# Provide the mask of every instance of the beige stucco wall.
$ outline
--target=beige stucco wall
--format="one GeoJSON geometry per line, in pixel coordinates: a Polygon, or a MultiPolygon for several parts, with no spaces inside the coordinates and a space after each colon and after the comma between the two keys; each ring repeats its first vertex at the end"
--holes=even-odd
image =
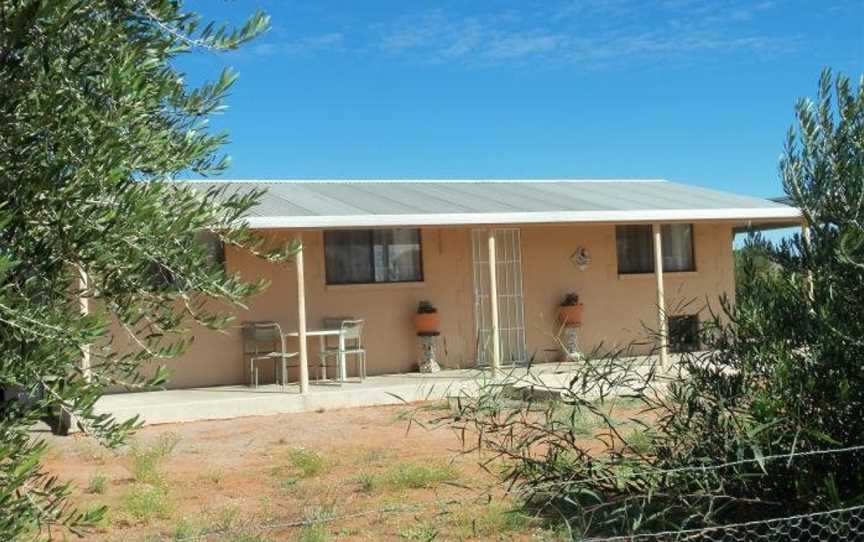
{"type": "MultiPolygon", "coordinates": [[[[369,374],[411,371],[416,365],[417,343],[411,318],[420,299],[433,301],[442,317],[441,357],[445,366],[462,367],[473,365],[475,344],[471,228],[422,228],[424,283],[411,284],[326,286],[324,276],[323,235],[321,231],[304,231],[307,328],[319,328],[325,316],[350,316],[366,319],[365,337],[369,374]]],[[[585,349],[600,343],[620,346],[645,335],[642,324],[656,325],[656,293],[653,275],[619,277],[617,271],[614,226],[539,225],[521,227],[527,347],[529,354],[537,352],[539,361],[543,359],[542,350],[555,347],[556,307],[566,292],[577,291],[585,306],[581,339],[585,349]],[[579,245],[590,249],[593,261],[585,271],[578,270],[568,258],[579,245]]],[[[696,273],[666,274],[667,304],[671,312],[684,301],[695,299],[700,307],[708,300],[716,304],[721,292],[734,293],[731,224],[703,223],[694,225],[696,273]]],[[[173,376],[170,387],[222,385],[243,382],[241,343],[239,328],[220,333],[200,329],[190,350],[182,358],[169,362],[173,376]]],[[[265,278],[272,283],[266,292],[248,301],[249,309],[237,312],[237,320],[276,320],[288,331],[296,330],[296,283],[293,263],[269,264],[241,250],[228,250],[225,265],[249,279],[265,278]]],[[[287,242],[293,232],[270,232],[273,242],[287,242]]],[[[317,363],[316,341],[310,341],[310,367],[317,363]]],[[[684,312],[695,312],[696,305],[684,312]]]]}

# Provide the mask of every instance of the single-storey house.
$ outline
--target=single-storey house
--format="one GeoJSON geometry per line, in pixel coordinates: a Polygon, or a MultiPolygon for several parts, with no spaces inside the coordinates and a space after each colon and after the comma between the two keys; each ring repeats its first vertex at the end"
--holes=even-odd
{"type": "Polygon", "coordinates": [[[720,295],[734,296],[733,235],[742,228],[794,226],[802,222],[798,209],[778,202],[660,180],[475,180],[313,181],[275,180],[271,181],[179,181],[201,190],[228,183],[230,190],[267,189],[263,199],[248,218],[249,225],[278,243],[300,240],[303,254],[293,263],[269,263],[236,248],[224,251],[224,266],[250,279],[266,278],[272,286],[236,314],[238,327],[222,334],[201,329],[188,353],[170,364],[173,374],[169,387],[186,388],[246,383],[240,321],[276,321],[290,336],[287,348],[300,353],[299,365],[290,376],[305,391],[309,376],[316,377],[317,341],[300,339],[333,317],[363,319],[368,375],[416,371],[419,341],[412,320],[421,299],[433,303],[441,318],[436,357],[444,367],[460,368],[553,360],[560,348],[558,307],[566,294],[577,293],[584,308],[578,341],[586,352],[597,345],[623,346],[646,336],[646,328],[667,329],[660,352],[686,346],[686,334],[674,334],[702,316],[698,309],[719,302],[720,295]]]}

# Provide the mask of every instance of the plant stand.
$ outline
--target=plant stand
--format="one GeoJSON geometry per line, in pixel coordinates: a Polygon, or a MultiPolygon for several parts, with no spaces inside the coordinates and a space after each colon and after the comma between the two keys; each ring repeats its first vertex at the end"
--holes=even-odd
{"type": "Polygon", "coordinates": [[[563,330],[562,344],[563,348],[563,361],[570,362],[581,361],[585,359],[579,348],[579,339],[578,334],[580,326],[566,326],[563,330]]]}
{"type": "Polygon", "coordinates": [[[442,369],[436,359],[436,340],[441,332],[422,332],[417,334],[419,339],[420,347],[420,352],[419,371],[422,373],[437,373],[442,369]]]}

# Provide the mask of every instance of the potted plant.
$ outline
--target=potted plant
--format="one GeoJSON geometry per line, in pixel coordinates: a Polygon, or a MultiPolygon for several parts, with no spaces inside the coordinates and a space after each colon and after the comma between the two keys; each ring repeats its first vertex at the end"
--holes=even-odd
{"type": "Polygon", "coordinates": [[[579,300],[579,296],[575,293],[568,293],[560,305],[558,312],[560,323],[566,327],[578,327],[582,325],[583,306],[579,300]]]}
{"type": "Polygon", "coordinates": [[[420,301],[414,318],[415,326],[417,333],[435,333],[439,331],[440,323],[440,317],[434,305],[428,301],[420,301]]]}

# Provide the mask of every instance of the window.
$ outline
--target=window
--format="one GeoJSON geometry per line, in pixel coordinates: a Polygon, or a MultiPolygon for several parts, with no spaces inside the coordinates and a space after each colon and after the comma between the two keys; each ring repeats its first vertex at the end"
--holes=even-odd
{"type": "MultiPolygon", "coordinates": [[[[215,269],[225,270],[225,246],[222,240],[216,233],[206,230],[201,230],[193,234],[193,242],[201,246],[205,252],[207,262],[215,269]]],[[[159,262],[150,262],[147,269],[151,286],[156,289],[183,290],[188,289],[189,285],[183,280],[175,276],[170,268],[159,262]]]]}
{"type": "Polygon", "coordinates": [[[668,320],[669,348],[671,352],[676,353],[693,351],[698,349],[699,345],[699,321],[697,315],[685,315],[683,316],[670,316],[668,320]]]}
{"type": "Polygon", "coordinates": [[[329,285],[405,282],[417,282],[423,280],[420,234],[419,229],[390,229],[386,230],[334,230],[324,232],[326,281],[329,285]]]}
{"type": "MultiPolygon", "coordinates": [[[[616,227],[616,238],[619,274],[629,274],[654,273],[654,257],[652,225],[625,225],[616,227]]],[[[668,224],[661,226],[661,237],[663,257],[663,270],[667,272],[674,272],[695,271],[693,244],[693,224],[668,224]]]]}
{"type": "Polygon", "coordinates": [[[204,230],[196,233],[196,240],[201,243],[207,252],[209,263],[224,270],[226,260],[224,243],[220,237],[214,232],[204,230]]]}

